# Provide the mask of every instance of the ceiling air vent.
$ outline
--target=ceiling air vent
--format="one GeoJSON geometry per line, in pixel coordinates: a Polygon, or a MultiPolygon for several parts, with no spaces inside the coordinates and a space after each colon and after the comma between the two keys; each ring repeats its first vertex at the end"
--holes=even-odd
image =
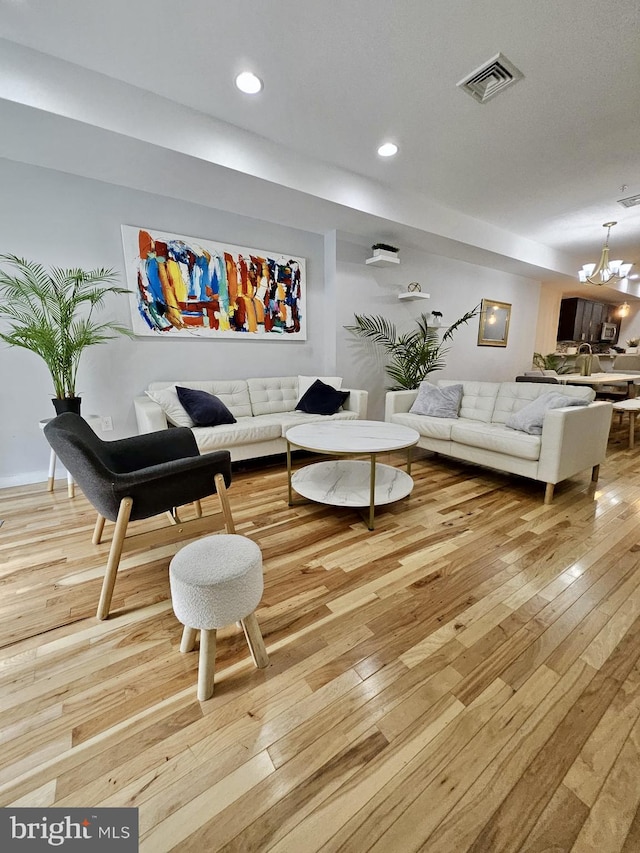
{"type": "Polygon", "coordinates": [[[627,208],[635,206],[640,204],[640,194],[619,200],[618,199],[618,203],[627,208]]]}
{"type": "Polygon", "coordinates": [[[479,102],[483,104],[505,89],[524,77],[523,73],[503,55],[500,53],[456,84],[479,102]]]}

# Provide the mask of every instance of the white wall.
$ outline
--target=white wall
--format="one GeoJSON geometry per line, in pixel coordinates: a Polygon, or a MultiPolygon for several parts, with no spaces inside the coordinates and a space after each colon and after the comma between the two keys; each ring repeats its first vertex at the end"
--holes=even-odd
{"type": "Polygon", "coordinates": [[[630,305],[630,312],[627,317],[623,318],[621,322],[621,326],[618,343],[622,347],[626,346],[626,341],[632,338],[640,338],[640,309],[637,307],[638,303],[634,301],[630,305]]]}
{"type": "Polygon", "coordinates": [[[443,313],[442,324],[444,329],[486,298],[513,304],[507,347],[477,346],[479,319],[475,318],[454,333],[444,370],[430,375],[433,382],[440,378],[461,378],[494,381],[512,381],[517,374],[530,367],[534,346],[540,287],[539,282],[514,275],[439,256],[402,248],[400,252],[401,264],[396,267],[377,268],[364,263],[370,253],[364,247],[343,241],[339,243],[336,282],[338,314],[342,324],[337,333],[338,371],[344,378],[344,387],[366,388],[369,392],[369,415],[373,420],[384,417],[384,395],[391,382],[385,372],[378,351],[367,342],[355,337],[341,327],[353,323],[354,314],[382,314],[395,323],[399,330],[409,330],[420,313],[438,310],[443,313]],[[423,292],[431,294],[429,300],[399,302],[398,296],[412,280],[419,282],[423,292]]]}
{"type": "MultiPolygon", "coordinates": [[[[156,379],[217,377],[221,378],[322,373],[335,374],[335,358],[325,343],[323,251],[324,243],[322,236],[84,178],[0,159],[0,184],[3,193],[0,208],[0,253],[11,253],[48,265],[89,267],[104,266],[119,270],[124,284],[123,254],[120,224],[138,225],[301,256],[307,259],[307,341],[160,340],[145,338],[120,338],[85,351],[77,380],[84,412],[112,416],[114,431],[102,437],[115,438],[136,433],[132,398],[142,392],[149,382],[156,379]]],[[[0,487],[46,479],[48,447],[38,425],[39,419],[53,416],[51,381],[44,362],[32,353],[0,345],[0,487]]],[[[130,326],[128,297],[113,297],[101,315],[130,326]]]]}

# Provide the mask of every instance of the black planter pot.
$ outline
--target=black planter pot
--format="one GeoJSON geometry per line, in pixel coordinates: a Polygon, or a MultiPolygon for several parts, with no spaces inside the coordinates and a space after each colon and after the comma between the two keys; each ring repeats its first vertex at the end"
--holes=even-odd
{"type": "Polygon", "coordinates": [[[67,398],[53,398],[52,401],[57,415],[67,412],[71,412],[80,415],[81,401],[81,397],[69,397],[67,398]]]}

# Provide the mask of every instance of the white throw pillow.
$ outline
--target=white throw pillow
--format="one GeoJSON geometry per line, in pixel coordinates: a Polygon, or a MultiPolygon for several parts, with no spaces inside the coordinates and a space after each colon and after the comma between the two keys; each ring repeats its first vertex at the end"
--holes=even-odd
{"type": "Polygon", "coordinates": [[[193,427],[194,423],[180,402],[174,385],[163,389],[149,390],[145,392],[153,401],[160,405],[169,423],[175,426],[193,427]]]}
{"type": "Polygon", "coordinates": [[[342,377],[308,376],[298,375],[298,400],[300,400],[305,393],[318,378],[324,383],[331,386],[337,390],[341,390],[342,381],[342,377]]]}

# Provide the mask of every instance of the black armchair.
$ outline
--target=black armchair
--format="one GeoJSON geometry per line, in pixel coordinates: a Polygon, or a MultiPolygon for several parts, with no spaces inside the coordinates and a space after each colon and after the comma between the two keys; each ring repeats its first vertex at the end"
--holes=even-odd
{"type": "Polygon", "coordinates": [[[218,493],[227,533],[235,532],[226,490],[231,481],[231,464],[229,451],[218,451],[201,456],[192,432],[187,428],[176,428],[108,442],[102,441],[79,415],[64,412],[46,425],[44,433],[51,446],[98,513],[93,539],[94,544],[100,543],[106,519],[116,522],[97,613],[99,620],[108,617],[127,527],[130,520],[137,520],[168,512],[173,522],[178,522],[176,507],[194,502],[198,516],[201,516],[200,499],[218,493]]]}

